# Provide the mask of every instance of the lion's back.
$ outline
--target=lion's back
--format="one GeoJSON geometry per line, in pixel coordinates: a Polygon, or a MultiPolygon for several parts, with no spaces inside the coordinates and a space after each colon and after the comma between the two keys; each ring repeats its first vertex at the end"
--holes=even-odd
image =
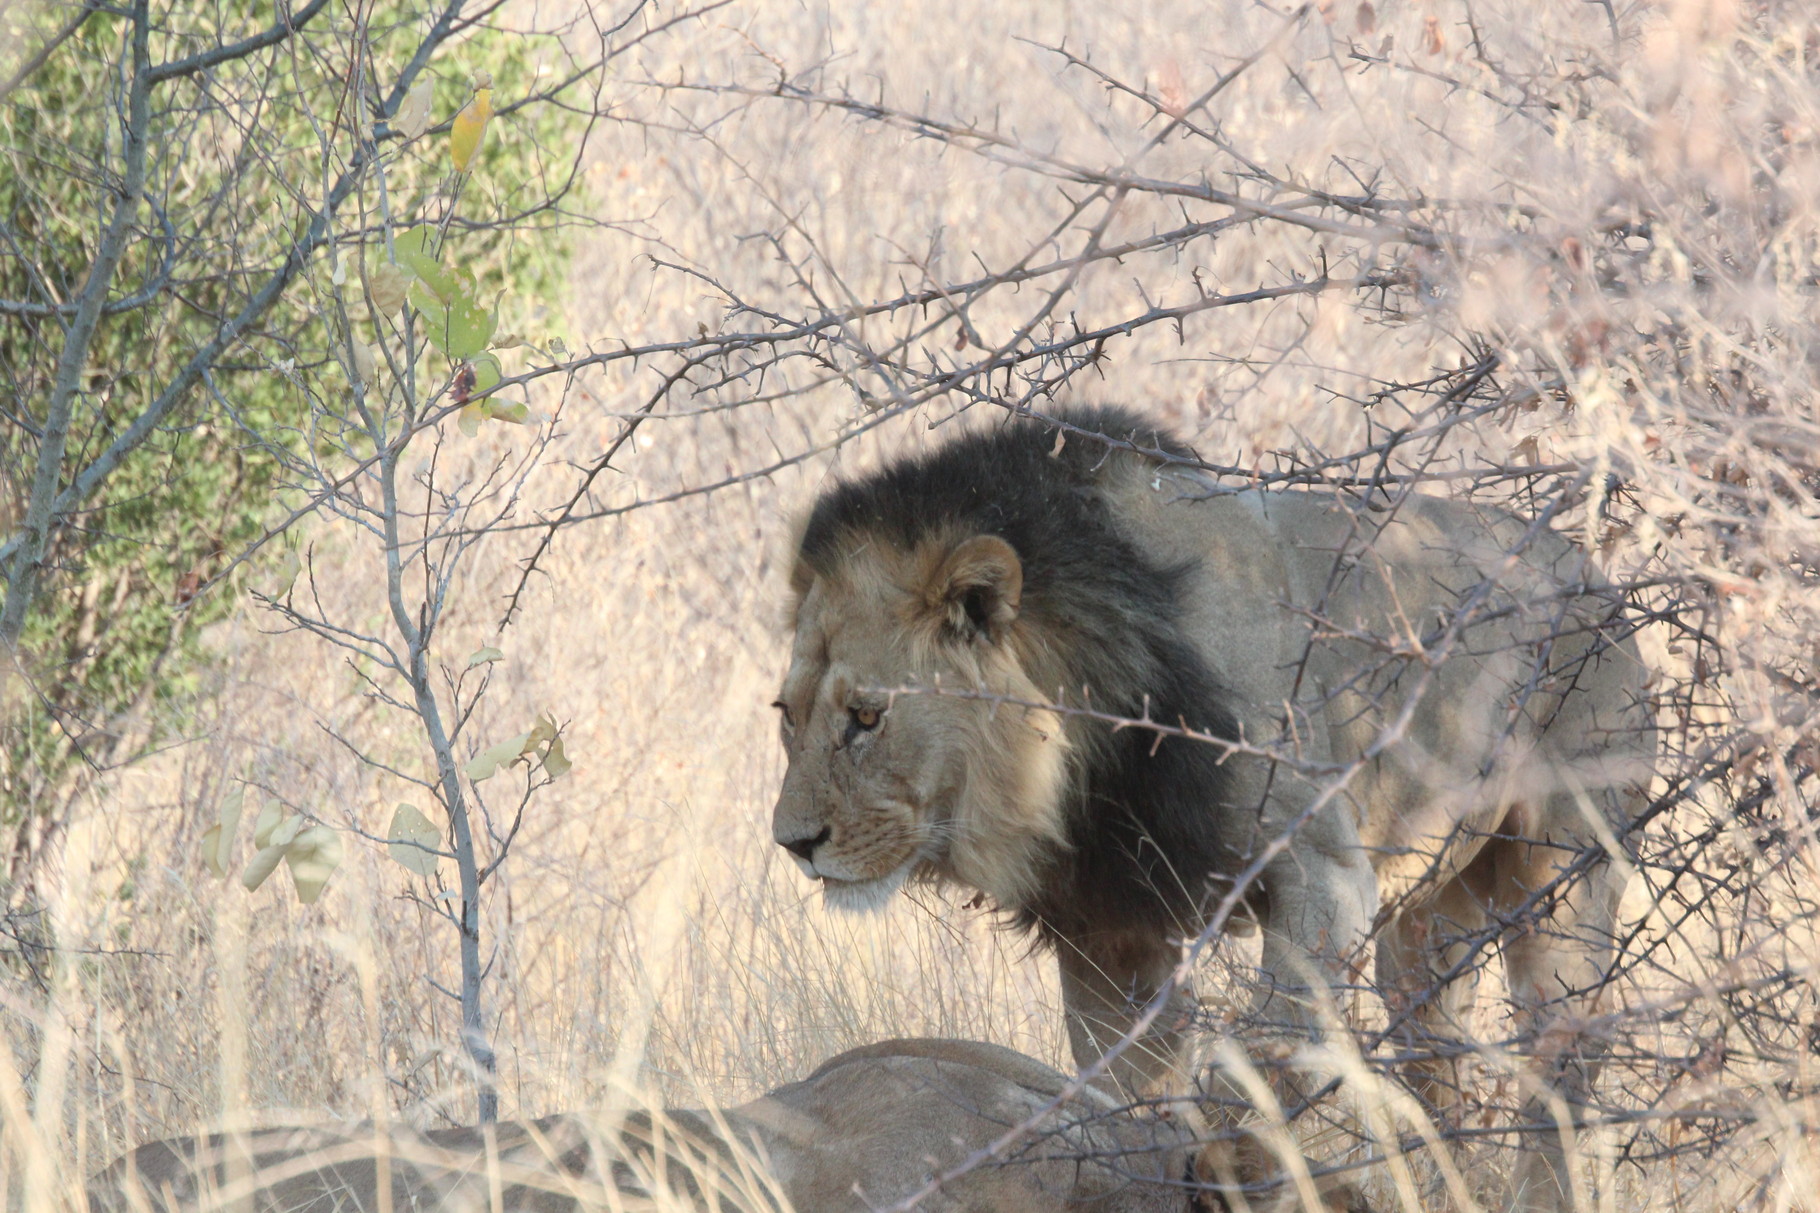
{"type": "MultiPolygon", "coordinates": [[[[1107,479],[1108,498],[1132,535],[1154,559],[1189,568],[1182,584],[1183,624],[1221,683],[1248,741],[1266,745],[1288,737],[1298,759],[1329,773],[1363,762],[1347,786],[1365,844],[1384,854],[1422,834],[1449,835],[1461,825],[1494,830],[1512,800],[1547,801],[1569,782],[1594,787],[1646,780],[1655,742],[1645,698],[1646,679],[1625,600],[1579,547],[1544,523],[1483,504],[1412,493],[1381,510],[1339,494],[1302,490],[1225,490],[1197,474],[1149,467],[1107,479]]],[[[1234,764],[1242,802],[1280,792],[1289,781],[1268,779],[1268,764],[1240,757],[1234,764]]]]}

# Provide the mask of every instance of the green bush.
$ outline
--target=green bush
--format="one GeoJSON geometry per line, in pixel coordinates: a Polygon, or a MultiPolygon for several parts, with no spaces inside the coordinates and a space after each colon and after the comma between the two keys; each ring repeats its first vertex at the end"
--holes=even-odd
{"type": "MultiPolygon", "coordinates": [[[[18,650],[26,682],[11,681],[0,782],[0,828],[14,829],[32,813],[50,814],[90,763],[118,762],[184,728],[185,703],[209,668],[199,634],[233,602],[212,580],[287,506],[282,460],[302,448],[311,392],[345,392],[318,290],[327,259],[320,256],[242,338],[228,348],[160,430],[129,457],[55,538],[18,650]]],[[[383,0],[357,29],[348,9],[332,4],[289,40],[153,89],[145,198],[82,372],[64,467],[66,478],[106,447],[279,266],[325,192],[325,181],[358,143],[357,116],[372,120],[441,10],[405,0],[383,0]]],[[[0,396],[11,415],[0,429],[0,532],[12,537],[24,510],[65,327],[47,305],[65,305],[81,291],[118,188],[132,24],[127,14],[97,11],[0,102],[0,396]]],[[[449,248],[489,292],[506,288],[523,308],[560,293],[567,253],[560,226],[582,119],[540,102],[496,118],[449,235],[449,248]]],[[[443,122],[469,97],[474,72],[489,72],[501,107],[533,92],[546,42],[479,27],[439,47],[426,68],[435,81],[434,121],[443,122]]],[[[157,13],[148,56],[155,65],[242,40],[269,26],[270,6],[237,1],[157,13]]],[[[388,161],[387,209],[397,222],[437,215],[448,174],[447,138],[432,131],[388,161]]],[[[374,192],[366,188],[338,217],[342,235],[373,238],[374,192]]]]}

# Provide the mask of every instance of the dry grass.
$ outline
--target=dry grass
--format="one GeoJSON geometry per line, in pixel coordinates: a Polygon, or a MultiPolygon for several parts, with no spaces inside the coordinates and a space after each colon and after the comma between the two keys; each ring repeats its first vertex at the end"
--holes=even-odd
{"type": "MultiPolygon", "coordinates": [[[[1659,872],[1639,874],[1629,905],[1653,942],[1620,991],[1625,1089],[1657,1107],[1714,1114],[1646,1123],[1655,1145],[1735,1134],[1715,1155],[1622,1162],[1632,1125],[1588,1137],[1601,1209],[1815,1208],[1817,1082],[1812,771],[1820,610],[1813,326],[1820,176],[1820,23],[1799,0],[1534,5],[1520,0],[1322,0],[1302,19],[1238,0],[1149,6],[913,2],[888,6],[747,0],[680,28],[607,86],[614,116],[589,156],[593,207],[616,224],[578,236],[574,299],[551,328],[573,347],[675,340],[753,324],[726,312],[728,294],[786,315],[806,311],[806,280],[834,307],[1069,252],[1063,185],[1011,149],[985,154],[815,104],[669,86],[791,81],[1015,134],[1017,148],[1160,180],[1229,172],[1201,138],[1145,150],[1156,117],[1044,48],[1062,45],[1162,100],[1194,95],[1259,51],[1211,108],[1232,151],[1299,185],[1355,194],[1368,174],[1392,197],[1460,201],[1432,219],[1446,246],[1384,255],[1406,276],[1397,315],[1350,291],[1209,312],[1121,337],[1064,395],[1136,403],[1181,426],[1210,461],[1271,470],[1278,452],[1349,452],[1401,419],[1359,407],[1370,392],[1460,364],[1465,333],[1503,353],[1510,406],[1446,438],[1430,470],[1530,462],[1616,471],[1622,499],[1587,492],[1568,523],[1661,601],[1697,602],[1709,646],[1651,636],[1677,752],[1724,744],[1738,763],[1652,832],[1651,851],[1705,875],[1686,897],[1659,872]],[[1749,815],[1735,809],[1763,780],[1767,798],[1749,815]],[[719,287],[649,262],[694,266],[719,287]],[[1775,1032],[1748,1018],[1773,1001],[1775,1032]]],[[[771,475],[565,530],[534,585],[470,736],[476,744],[519,731],[541,710],[564,722],[575,772],[540,795],[484,912],[505,1113],[526,1116],[596,1103],[630,1079],[674,1102],[730,1101],[799,1074],[835,1050],[893,1034],[974,1036],[1061,1061],[1059,1004],[1049,972],[981,913],[928,893],[864,921],[826,914],[768,837],[781,760],[767,704],[781,668],[781,559],[792,515],[828,477],[918,442],[965,398],[952,397],[832,449],[866,414],[862,347],[884,345],[904,318],[855,321],[846,364],[791,380],[787,399],[744,407],[752,381],[669,396],[596,496],[606,506],[657,498],[827,448],[771,475]]],[[[335,744],[331,729],[419,775],[427,761],[407,719],[365,698],[340,653],[270,624],[252,602],[218,629],[213,687],[182,743],[93,785],[55,858],[47,987],[0,985],[0,1173],[34,1207],[134,1142],[208,1126],[376,1116],[431,1126],[471,1113],[452,1007],[429,983],[453,984],[453,933],[401,895],[408,876],[359,839],[319,905],[300,907],[281,876],[251,896],[204,873],[198,839],[230,784],[244,778],[333,823],[379,832],[408,789],[335,744]]],[[[1174,253],[1085,266],[1063,309],[1088,330],[1209,287],[1234,291],[1379,256],[1366,242],[1263,222],[1174,253]]],[[[667,367],[592,372],[539,402],[562,420],[520,516],[568,491],[563,459],[592,459],[667,367]]],[[[488,643],[528,536],[492,540],[458,586],[446,662],[488,643]]],[[[358,535],[323,523],[312,531],[321,600],[340,619],[374,616],[378,554],[358,535]]],[[[1132,239],[1218,207],[1133,193],[1107,238],[1132,239]]],[[[1447,1179],[1422,1161],[1371,1180],[1380,1207],[1435,1207],[1447,1179]]],[[[1336,1058],[1380,1133],[1421,1124],[1356,1059],[1336,1058]]],[[[970,313],[976,348],[1009,339],[1033,301],[1001,290],[970,313]]],[[[1463,1149],[1456,1199],[1506,1164],[1498,1151],[1463,1149]]],[[[497,425],[458,457],[480,461],[527,439],[497,425]]],[[[953,325],[917,346],[948,351],[953,325]]]]}

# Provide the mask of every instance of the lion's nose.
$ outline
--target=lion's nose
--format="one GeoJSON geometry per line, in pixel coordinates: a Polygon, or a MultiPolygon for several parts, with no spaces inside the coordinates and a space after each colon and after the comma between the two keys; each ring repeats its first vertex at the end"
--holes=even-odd
{"type": "Polygon", "coordinates": [[[813,837],[806,837],[780,843],[783,847],[807,862],[811,862],[816,848],[829,839],[831,832],[830,827],[825,827],[813,837]]]}

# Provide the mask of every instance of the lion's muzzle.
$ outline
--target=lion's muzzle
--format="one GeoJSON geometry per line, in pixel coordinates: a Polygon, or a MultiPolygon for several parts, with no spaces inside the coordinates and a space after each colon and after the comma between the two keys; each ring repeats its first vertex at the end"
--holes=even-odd
{"type": "Polygon", "coordinates": [[[814,854],[817,847],[828,841],[831,835],[831,827],[824,826],[820,831],[812,836],[805,836],[793,838],[777,838],[778,843],[812,869],[814,861],[814,854]]]}

